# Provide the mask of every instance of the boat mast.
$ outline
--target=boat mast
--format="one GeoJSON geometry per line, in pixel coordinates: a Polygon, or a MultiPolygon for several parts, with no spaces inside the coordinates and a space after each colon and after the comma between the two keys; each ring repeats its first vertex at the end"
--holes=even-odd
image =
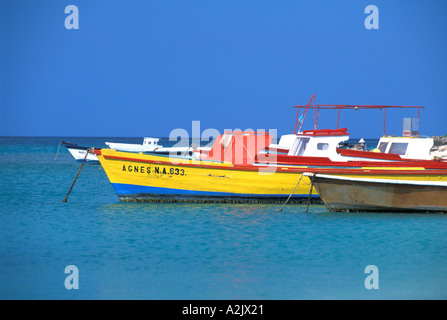
{"type": "Polygon", "coordinates": [[[318,115],[316,115],[316,114],[315,94],[314,93],[306,106],[296,106],[297,107],[297,111],[295,124],[294,133],[296,133],[297,132],[298,124],[299,126],[298,132],[300,132],[308,111],[312,106],[311,105],[313,100],[314,118],[314,127],[315,131],[317,129],[317,125],[319,113],[319,107],[318,110],[318,115]],[[303,114],[298,118],[300,109],[302,107],[304,108],[303,114]]]}

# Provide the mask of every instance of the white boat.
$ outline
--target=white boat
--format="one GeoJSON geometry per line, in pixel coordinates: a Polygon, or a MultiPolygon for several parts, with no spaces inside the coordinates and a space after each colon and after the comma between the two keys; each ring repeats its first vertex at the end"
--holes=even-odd
{"type": "Polygon", "coordinates": [[[315,95],[313,95],[307,106],[298,106],[294,133],[282,136],[278,143],[269,145],[265,151],[269,153],[275,153],[285,162],[292,162],[300,157],[326,157],[333,161],[343,162],[364,161],[403,161],[426,160],[442,160],[447,158],[447,146],[441,146],[434,152],[434,138],[419,136],[419,110],[424,107],[416,106],[343,105],[315,105],[315,95]],[[374,149],[369,151],[363,139],[360,140],[358,145],[353,148],[347,143],[349,136],[345,128],[339,129],[338,125],[340,116],[340,110],[351,109],[355,110],[370,109],[384,110],[384,134],[374,149]],[[418,108],[418,118],[404,118],[403,125],[403,137],[386,136],[385,132],[385,110],[392,108],[418,108]],[[318,118],[320,109],[327,109],[338,110],[337,126],[335,130],[317,130],[318,118]],[[314,109],[314,130],[300,131],[309,109],[314,109]],[[303,114],[299,116],[300,108],[304,108],[303,114]]]}
{"type": "Polygon", "coordinates": [[[430,137],[413,136],[409,137],[402,136],[402,137],[385,136],[380,138],[379,142],[375,148],[369,151],[363,151],[340,148],[337,149],[337,153],[345,159],[349,161],[354,161],[377,160],[381,159],[385,161],[422,160],[432,160],[436,158],[441,158],[431,151],[434,145],[434,139],[430,137]]]}
{"type": "Polygon", "coordinates": [[[118,151],[131,152],[155,153],[159,155],[168,155],[186,157],[197,157],[200,152],[205,152],[211,150],[211,147],[203,147],[191,145],[192,146],[178,147],[165,147],[157,143],[161,138],[145,137],[142,144],[115,143],[111,142],[104,143],[110,148],[118,151]]]}
{"type": "MultiPolygon", "coordinates": [[[[142,144],[117,143],[109,142],[104,143],[110,148],[119,151],[141,153],[154,153],[160,155],[176,156],[190,158],[196,158],[200,152],[206,152],[210,150],[210,147],[197,147],[193,146],[185,147],[164,147],[158,144],[159,138],[145,137],[142,144]]],[[[60,143],[64,145],[77,162],[82,162],[87,151],[90,147],[83,146],[70,142],[61,141],[60,143]]],[[[99,163],[98,157],[94,154],[88,154],[85,162],[90,162],[99,163]]]]}
{"type": "Polygon", "coordinates": [[[262,153],[275,153],[279,161],[292,163],[306,157],[310,157],[327,158],[331,161],[340,162],[381,161],[389,162],[392,161],[411,161],[422,160],[431,161],[435,160],[445,162],[447,158],[447,145],[440,146],[434,152],[434,139],[430,137],[417,136],[405,137],[385,136],[380,138],[376,146],[368,151],[362,138],[357,145],[348,144],[349,136],[345,128],[333,130],[310,130],[282,136],[278,144],[270,144],[262,153]]]}
{"type": "MultiPolygon", "coordinates": [[[[62,143],[66,149],[67,147],[67,149],[77,162],[83,162],[88,149],[90,149],[90,147],[80,146],[78,144],[69,142],[61,141],[61,145],[62,143]]],[[[90,152],[85,160],[87,162],[94,163],[98,163],[99,165],[99,161],[96,155],[90,152]]]]}
{"type": "Polygon", "coordinates": [[[111,142],[105,142],[106,145],[111,149],[118,150],[116,151],[138,152],[152,152],[163,147],[162,145],[158,145],[159,138],[147,137],[145,137],[142,144],[117,143],[111,142]]]}

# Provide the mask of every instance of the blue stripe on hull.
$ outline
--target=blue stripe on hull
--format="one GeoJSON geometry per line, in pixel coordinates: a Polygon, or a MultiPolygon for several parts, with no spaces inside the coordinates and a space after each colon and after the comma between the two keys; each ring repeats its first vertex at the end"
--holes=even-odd
{"type": "MultiPolygon", "coordinates": [[[[94,163],[98,164],[100,163],[99,160],[92,160],[86,159],[85,163],[94,163]]],[[[83,159],[76,159],[75,158],[76,162],[81,163],[83,162],[83,159]]]]}
{"type": "MultiPolygon", "coordinates": [[[[275,200],[282,203],[289,195],[256,194],[241,194],[220,192],[198,191],[153,187],[127,184],[113,183],[112,184],[121,201],[150,201],[154,199],[165,199],[174,198],[199,200],[212,199],[221,199],[225,202],[232,199],[248,200],[265,199],[275,200]]],[[[289,201],[293,203],[293,199],[307,199],[309,194],[294,194],[289,201]]],[[[319,199],[319,195],[312,195],[312,199],[319,199]]]]}

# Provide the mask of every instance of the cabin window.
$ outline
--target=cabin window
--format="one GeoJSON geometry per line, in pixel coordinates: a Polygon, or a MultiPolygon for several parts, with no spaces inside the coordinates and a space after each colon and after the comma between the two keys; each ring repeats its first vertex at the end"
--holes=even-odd
{"type": "Polygon", "coordinates": [[[391,153],[401,155],[405,155],[407,150],[408,144],[409,143],[392,143],[390,149],[389,148],[389,153],[391,153]]]}
{"type": "Polygon", "coordinates": [[[296,147],[294,149],[294,155],[301,156],[303,155],[308,143],[310,139],[311,138],[299,138],[295,144],[296,147]]]}
{"type": "Polygon", "coordinates": [[[318,143],[317,146],[317,150],[326,151],[328,150],[329,146],[329,144],[327,143],[318,143]]]}
{"type": "Polygon", "coordinates": [[[388,145],[388,142],[384,142],[386,143],[381,143],[378,147],[378,149],[381,151],[379,152],[385,153],[386,149],[388,145]]]}

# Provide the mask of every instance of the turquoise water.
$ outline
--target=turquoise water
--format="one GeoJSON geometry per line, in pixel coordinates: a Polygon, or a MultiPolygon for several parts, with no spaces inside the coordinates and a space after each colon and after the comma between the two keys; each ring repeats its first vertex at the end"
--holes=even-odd
{"type": "MultiPolygon", "coordinates": [[[[120,203],[100,165],[85,165],[66,203],[62,202],[80,166],[62,146],[57,161],[53,163],[59,142],[64,139],[89,146],[101,146],[112,138],[0,138],[0,299],[321,299],[447,299],[447,216],[438,214],[329,213],[323,205],[311,205],[307,214],[305,205],[288,205],[279,213],[280,205],[182,204],[156,204],[120,203]],[[66,290],[64,269],[69,265],[77,266],[79,273],[79,289],[66,290]],[[374,264],[379,270],[379,289],[365,289],[365,268],[374,264]]],[[[119,139],[123,141],[141,143],[141,139],[119,139]]]]}

